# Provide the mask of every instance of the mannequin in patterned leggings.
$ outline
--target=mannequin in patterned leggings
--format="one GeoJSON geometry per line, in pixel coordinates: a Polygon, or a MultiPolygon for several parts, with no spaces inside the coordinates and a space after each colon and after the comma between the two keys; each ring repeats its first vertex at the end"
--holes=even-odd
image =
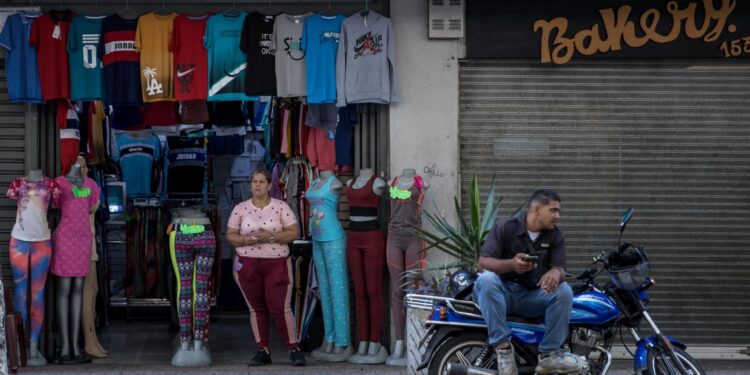
{"type": "Polygon", "coordinates": [[[214,234],[210,219],[202,212],[197,210],[181,211],[172,221],[172,230],[170,234],[170,253],[178,288],[176,301],[180,328],[180,347],[172,358],[171,365],[176,366],[207,366],[211,364],[211,357],[207,347],[203,345],[206,340],[210,296],[208,286],[212,271],[216,245],[214,234]],[[193,344],[191,348],[191,339],[193,344]]]}

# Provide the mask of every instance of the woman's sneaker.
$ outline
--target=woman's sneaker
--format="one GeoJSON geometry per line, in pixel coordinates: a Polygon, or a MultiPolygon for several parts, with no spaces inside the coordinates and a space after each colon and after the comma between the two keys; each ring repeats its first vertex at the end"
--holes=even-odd
{"type": "Polygon", "coordinates": [[[539,359],[538,364],[535,369],[535,372],[540,375],[560,373],[561,374],[575,373],[580,372],[587,367],[587,362],[583,357],[560,350],[556,350],[551,352],[539,355],[539,359]]]}
{"type": "Polygon", "coordinates": [[[304,355],[302,351],[298,349],[293,349],[289,351],[289,353],[290,359],[293,366],[306,366],[306,361],[304,355]]]}
{"type": "Polygon", "coordinates": [[[251,360],[249,364],[251,366],[261,366],[265,365],[270,364],[272,363],[270,353],[268,349],[262,348],[260,349],[259,349],[257,353],[251,360]]]}

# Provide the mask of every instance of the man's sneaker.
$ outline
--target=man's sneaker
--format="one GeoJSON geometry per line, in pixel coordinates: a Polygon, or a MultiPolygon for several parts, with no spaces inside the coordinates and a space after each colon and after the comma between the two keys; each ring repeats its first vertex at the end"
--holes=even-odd
{"type": "Polygon", "coordinates": [[[304,366],[306,365],[306,361],[304,355],[301,350],[297,349],[292,349],[289,353],[290,359],[293,366],[304,366]]]}
{"type": "Polygon", "coordinates": [[[540,354],[538,364],[535,369],[536,373],[541,375],[559,373],[563,374],[574,373],[584,370],[587,366],[586,360],[583,357],[560,350],[556,350],[546,354],[540,354]]]}
{"type": "Polygon", "coordinates": [[[498,346],[495,350],[497,356],[498,366],[498,371],[499,375],[517,375],[518,371],[516,365],[515,356],[513,351],[512,346],[505,349],[500,349],[498,346]]]}
{"type": "Polygon", "coordinates": [[[267,348],[266,350],[265,348],[260,348],[257,353],[250,361],[249,365],[252,366],[261,366],[273,363],[271,362],[271,358],[270,353],[267,348]]]}

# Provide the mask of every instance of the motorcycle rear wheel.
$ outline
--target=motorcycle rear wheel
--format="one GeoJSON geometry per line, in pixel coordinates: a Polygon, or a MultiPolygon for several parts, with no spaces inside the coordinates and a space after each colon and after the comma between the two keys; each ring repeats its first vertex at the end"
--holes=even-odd
{"type": "Polygon", "coordinates": [[[702,367],[699,362],[683,350],[675,347],[674,350],[674,354],[687,370],[688,374],[682,374],[673,362],[673,361],[665,352],[654,349],[649,350],[647,360],[648,370],[643,374],[648,375],[706,375],[705,371],[702,367]]]}
{"type": "MultiPolygon", "coordinates": [[[[479,333],[469,333],[451,337],[446,340],[438,349],[435,353],[430,363],[429,367],[428,374],[433,375],[442,375],[446,374],[446,368],[448,363],[456,363],[466,365],[474,366],[474,361],[487,343],[487,336],[479,333]]],[[[497,366],[496,356],[493,354],[486,362],[485,368],[491,368],[495,369],[497,366]]]]}

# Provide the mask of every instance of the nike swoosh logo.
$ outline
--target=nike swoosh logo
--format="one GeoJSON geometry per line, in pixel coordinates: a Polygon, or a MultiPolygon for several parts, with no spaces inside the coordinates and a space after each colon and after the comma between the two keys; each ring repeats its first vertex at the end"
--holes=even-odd
{"type": "Polygon", "coordinates": [[[190,73],[196,69],[195,67],[193,68],[183,72],[177,71],[177,77],[182,77],[190,73]]]}

